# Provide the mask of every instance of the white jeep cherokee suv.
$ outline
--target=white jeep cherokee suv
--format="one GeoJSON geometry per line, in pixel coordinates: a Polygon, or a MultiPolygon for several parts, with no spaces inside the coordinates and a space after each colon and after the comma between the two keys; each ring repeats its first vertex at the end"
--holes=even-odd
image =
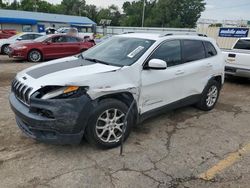
{"type": "Polygon", "coordinates": [[[109,148],[117,146],[121,143],[122,135],[127,138],[133,125],[157,113],[161,113],[174,108],[194,104],[199,108],[206,111],[213,109],[218,99],[224,80],[224,60],[220,50],[212,39],[198,36],[146,34],[138,33],[115,36],[79,55],[56,60],[34,66],[18,73],[12,84],[12,91],[10,95],[10,104],[16,115],[16,121],[21,130],[30,137],[44,142],[64,144],[79,143],[84,135],[90,143],[100,147],[109,148]],[[132,103],[132,108],[125,121],[124,119],[132,103]]]}

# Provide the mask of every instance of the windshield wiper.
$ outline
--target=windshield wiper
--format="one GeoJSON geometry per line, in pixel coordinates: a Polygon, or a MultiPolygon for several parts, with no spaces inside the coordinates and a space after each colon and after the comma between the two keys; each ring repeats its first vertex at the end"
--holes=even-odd
{"type": "Polygon", "coordinates": [[[83,57],[83,59],[89,61],[97,63],[105,64],[106,65],[111,65],[107,62],[103,61],[93,58],[87,58],[83,57]]]}

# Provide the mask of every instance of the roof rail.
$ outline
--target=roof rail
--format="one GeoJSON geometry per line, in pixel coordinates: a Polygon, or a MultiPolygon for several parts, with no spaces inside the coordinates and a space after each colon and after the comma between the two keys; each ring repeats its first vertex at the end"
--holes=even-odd
{"type": "Polygon", "coordinates": [[[176,32],[172,33],[165,33],[159,36],[162,37],[163,37],[175,35],[194,35],[199,36],[206,37],[208,36],[204,34],[200,34],[195,32],[176,32]]]}
{"type": "Polygon", "coordinates": [[[164,33],[161,35],[159,36],[162,37],[176,35],[197,35],[197,33],[195,32],[175,32],[171,33],[164,33]]]}

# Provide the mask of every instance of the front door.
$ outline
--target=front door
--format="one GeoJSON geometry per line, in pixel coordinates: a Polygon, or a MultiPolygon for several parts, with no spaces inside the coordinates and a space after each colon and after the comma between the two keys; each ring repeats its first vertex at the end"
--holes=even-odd
{"type": "Polygon", "coordinates": [[[141,74],[141,92],[140,99],[139,104],[140,102],[141,113],[147,112],[147,111],[158,108],[179,100],[182,99],[183,96],[181,92],[182,91],[183,77],[184,72],[182,69],[181,44],[181,40],[170,40],[172,41],[167,41],[160,45],[156,50],[151,56],[148,61],[151,59],[160,59],[166,61],[168,67],[164,70],[155,70],[151,69],[147,70],[147,69],[143,70],[141,74]]]}

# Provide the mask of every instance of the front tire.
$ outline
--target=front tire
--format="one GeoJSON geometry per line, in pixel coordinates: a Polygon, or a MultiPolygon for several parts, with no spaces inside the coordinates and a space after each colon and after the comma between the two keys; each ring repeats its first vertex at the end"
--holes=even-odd
{"type": "MultiPolygon", "coordinates": [[[[124,125],[123,121],[128,110],[128,106],[122,102],[118,100],[114,99],[105,99],[100,101],[98,105],[95,109],[88,123],[85,134],[87,141],[91,144],[100,148],[113,148],[118,146],[121,144],[122,132],[122,128],[124,125]]],[[[129,115],[127,121],[127,125],[124,132],[124,140],[126,140],[130,133],[133,122],[132,115],[129,115]]]]}
{"type": "Polygon", "coordinates": [[[40,51],[36,50],[31,50],[28,54],[28,61],[31,62],[38,62],[42,61],[42,53],[40,51]]]}
{"type": "Polygon", "coordinates": [[[217,81],[213,80],[209,82],[209,83],[206,87],[203,92],[200,100],[197,104],[196,106],[201,110],[205,111],[209,111],[213,109],[215,106],[218,100],[220,92],[220,85],[217,81]]]}
{"type": "Polygon", "coordinates": [[[6,45],[3,45],[1,49],[1,53],[5,55],[8,55],[9,51],[9,44],[4,44],[6,45]]]}

